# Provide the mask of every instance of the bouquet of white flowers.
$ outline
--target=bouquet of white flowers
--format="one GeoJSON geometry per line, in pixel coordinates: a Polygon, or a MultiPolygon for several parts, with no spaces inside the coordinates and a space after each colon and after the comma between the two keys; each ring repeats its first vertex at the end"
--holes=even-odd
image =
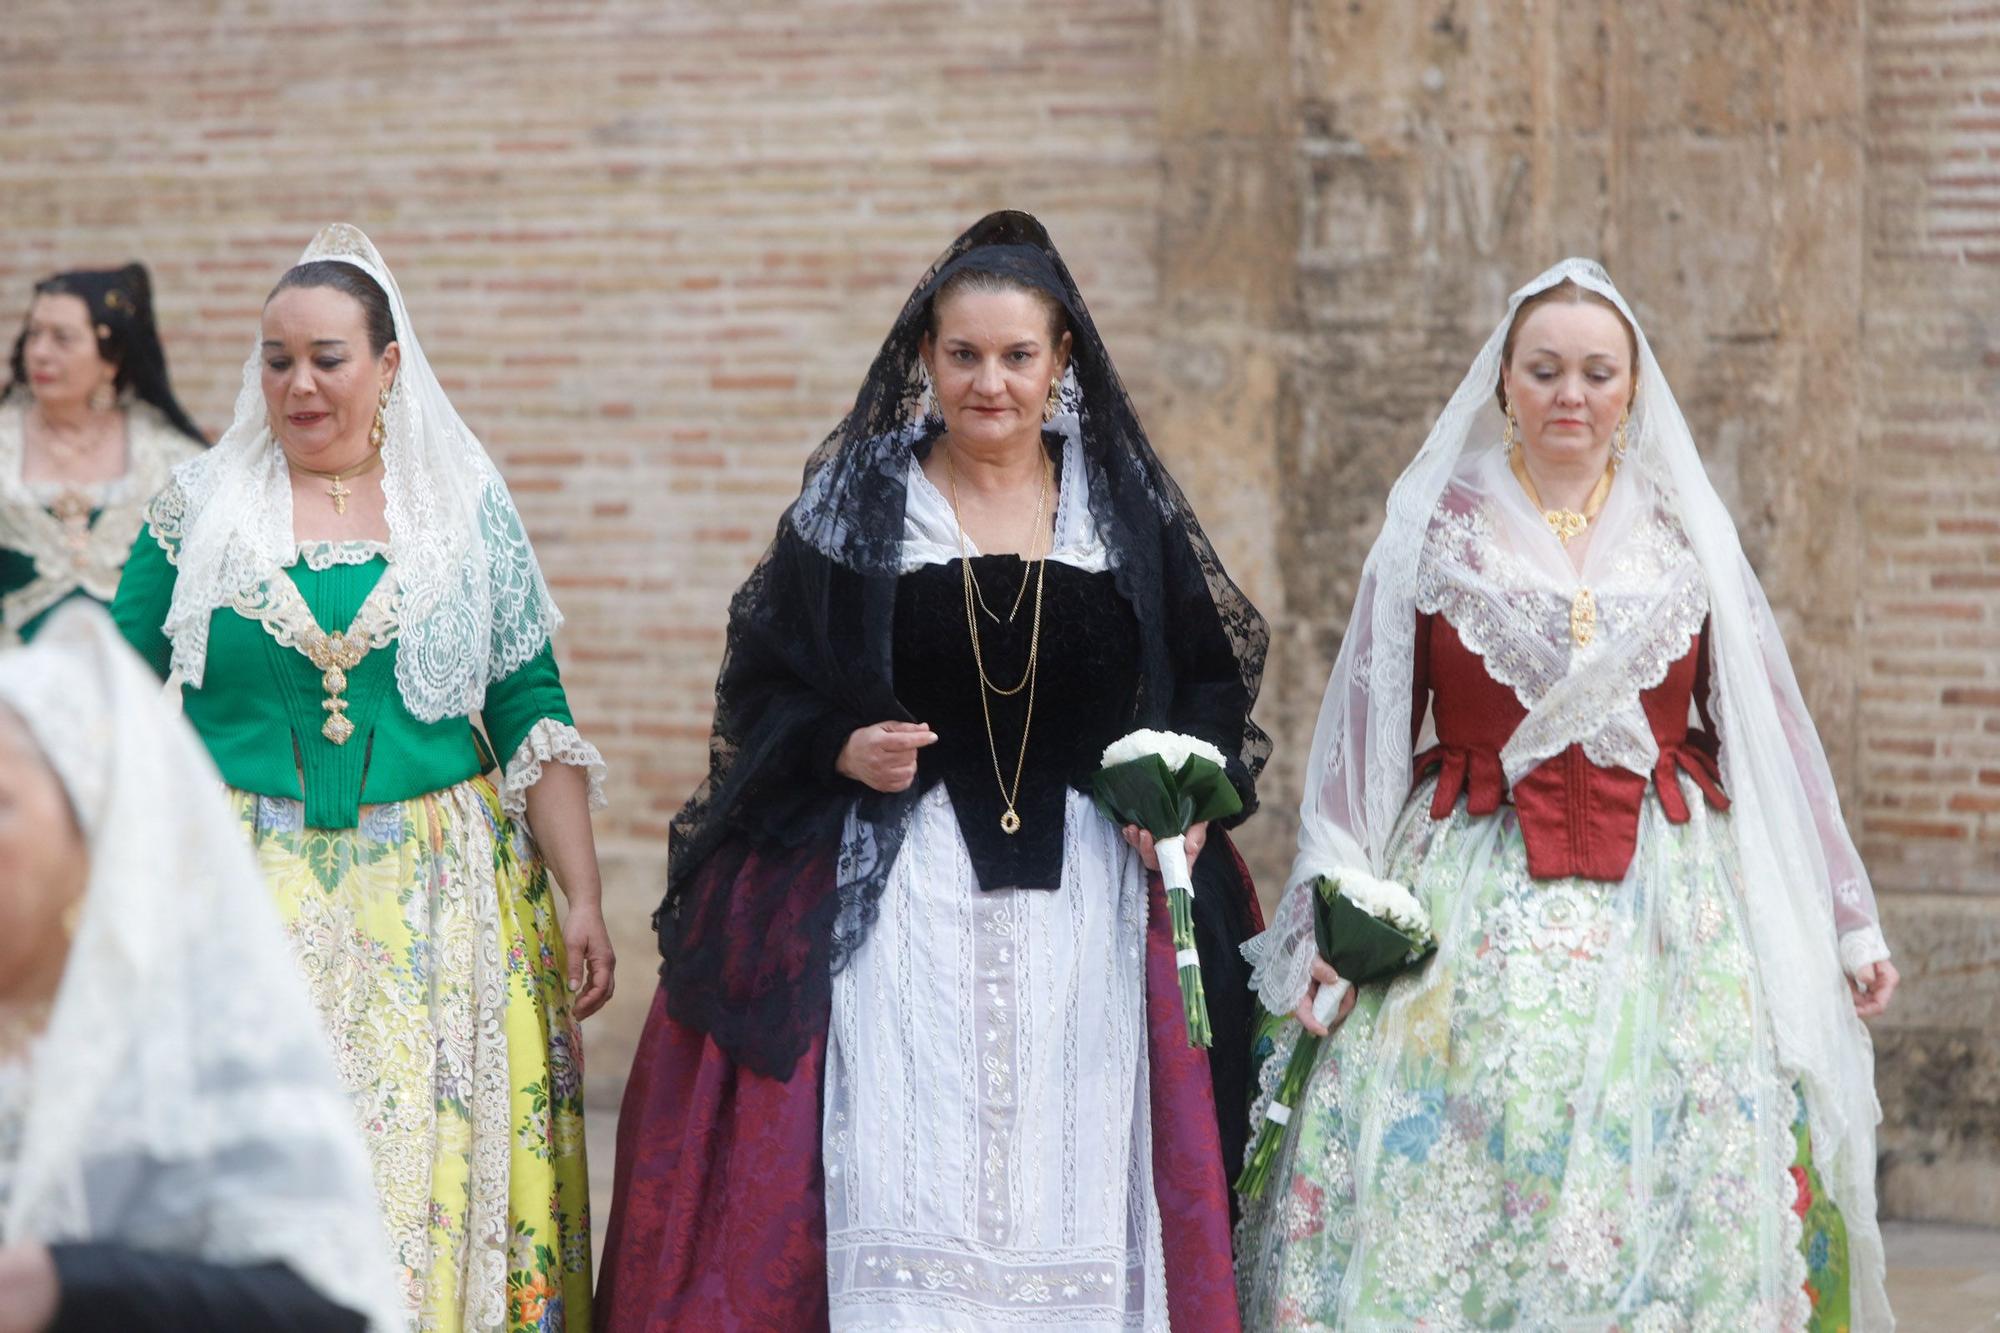
{"type": "MultiPolygon", "coordinates": [[[[1406,886],[1359,870],[1347,869],[1313,880],[1315,937],[1319,954],[1341,976],[1339,982],[1321,987],[1313,1006],[1315,1020],[1329,1025],[1351,986],[1385,980],[1427,956],[1436,946],[1429,915],[1406,886]]],[[[1265,1189],[1282,1135],[1314,1066],[1321,1037],[1302,1031],[1269,1107],[1252,1153],[1235,1186],[1239,1193],[1255,1198],[1265,1189]]]]}
{"type": "Polygon", "coordinates": [[[1136,824],[1152,835],[1169,906],[1190,1046],[1209,1047],[1211,1035],[1192,924],[1191,905],[1193,885],[1183,837],[1193,825],[1239,813],[1242,800],[1227,777],[1225,757],[1214,745],[1193,736],[1142,729],[1132,732],[1107,748],[1093,783],[1094,801],[1105,817],[1120,825],[1136,824]]]}

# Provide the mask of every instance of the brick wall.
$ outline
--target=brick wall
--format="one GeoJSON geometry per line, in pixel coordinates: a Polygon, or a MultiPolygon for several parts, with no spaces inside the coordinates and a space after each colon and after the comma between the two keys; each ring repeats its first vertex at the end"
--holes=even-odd
{"type": "Polygon", "coordinates": [[[1861,613],[1865,648],[1855,666],[1860,698],[1861,782],[1859,836],[1911,984],[1879,1039],[1884,1207],[1904,1215],[2000,1220],[2000,418],[2000,16],[1989,3],[1878,0],[1870,6],[1868,57],[1866,302],[1860,342],[1864,414],[1861,501],[1867,542],[1861,613]]]}
{"type": "Polygon", "coordinates": [[[1600,253],[1638,303],[1779,611],[1911,984],[1880,1038],[1887,1207],[1907,1215],[2000,1220],[2000,496],[1994,425],[2000,273],[2000,23],[1989,0],[1357,5],[1325,0],[1243,7],[1210,0],[1034,0],[1003,12],[961,0],[766,0],[390,6],[61,4],[14,0],[0,43],[0,307],[51,268],[142,258],[153,265],[178,386],[198,419],[222,426],[264,291],[322,221],[343,216],[369,229],[397,270],[432,358],[512,482],[570,623],[560,647],[580,720],[613,761],[612,810],[599,824],[625,978],[614,1012],[591,1024],[593,1093],[615,1094],[652,981],[648,913],[663,873],[665,821],[699,776],[725,605],[914,279],[960,225],[1002,203],[1040,212],[1063,244],[1163,453],[1194,495],[1226,560],[1275,625],[1262,717],[1279,747],[1245,846],[1267,887],[1282,877],[1311,721],[1383,497],[1512,286],[1560,253],[1600,253]]]}
{"type": "Polygon", "coordinates": [[[610,760],[612,809],[598,823],[625,972],[616,1012],[593,1023],[592,1083],[617,1088],[655,964],[646,922],[663,876],[666,821],[700,778],[727,598],[767,541],[807,454],[839,417],[912,284],[964,224],[1003,204],[1037,211],[1062,245],[1142,410],[1153,389],[1154,242],[1158,207],[1157,16],[1145,0],[1033,0],[1004,14],[972,3],[503,3],[470,7],[434,0],[334,9],[301,3],[226,7],[21,0],[0,31],[0,309],[48,270],[140,258],[152,266],[176,386],[191,412],[214,433],[226,424],[263,295],[323,221],[348,218],[370,232],[399,278],[430,359],[508,477],[568,622],[558,648],[580,724],[610,760]]]}

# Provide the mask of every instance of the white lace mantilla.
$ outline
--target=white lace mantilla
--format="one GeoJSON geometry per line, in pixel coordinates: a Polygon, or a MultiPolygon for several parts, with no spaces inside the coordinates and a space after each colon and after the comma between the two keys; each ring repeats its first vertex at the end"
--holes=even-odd
{"type": "Polygon", "coordinates": [[[1459,511],[1446,501],[1433,515],[1417,582],[1417,607],[1446,617],[1466,647],[1482,659],[1491,677],[1512,689],[1528,714],[1500,753],[1510,784],[1575,743],[1597,764],[1650,776],[1660,754],[1641,700],[1688,651],[1709,611],[1703,572],[1676,520],[1659,508],[1644,516],[1622,542],[1606,576],[1591,588],[1598,611],[1597,631],[1587,647],[1574,644],[1570,607],[1582,583],[1561,586],[1542,569],[1514,555],[1501,539],[1487,501],[1459,511]]]}
{"type": "MultiPolygon", "coordinates": [[[[489,683],[503,679],[541,652],[561,622],[507,487],[477,438],[451,404],[424,353],[397,283],[368,238],[349,224],[333,224],[322,230],[299,259],[351,263],[378,283],[389,298],[401,356],[383,414],[382,481],[384,517],[402,574],[403,617],[395,665],[403,706],[424,723],[476,713],[489,683]]],[[[180,467],[150,516],[163,535],[171,526],[179,573],[163,628],[172,645],[172,666],[179,677],[198,687],[204,678],[210,617],[271,566],[289,562],[296,548],[289,471],[268,426],[261,386],[262,354],[253,339],[244,364],[233,420],[213,449],[180,467]]]]}
{"type": "Polygon", "coordinates": [[[604,790],[607,767],[599,750],[583,738],[574,726],[547,717],[536,722],[505,766],[499,794],[503,811],[515,820],[525,816],[528,791],[540,781],[544,765],[551,762],[567,764],[584,770],[588,777],[589,808],[593,811],[605,809],[608,803],[604,790]]]}
{"type": "Polygon", "coordinates": [[[272,907],[269,888],[227,806],[212,762],[194,732],[161,707],[158,681],[125,645],[103,609],[79,602],[59,609],[27,649],[0,655],[0,701],[26,721],[64,785],[89,842],[89,881],[52,1014],[37,1055],[17,1157],[0,1222],[0,1243],[108,1241],[220,1264],[283,1263],[325,1296],[367,1317],[373,1333],[394,1333],[407,1327],[393,1290],[379,1206],[351,1105],[338,1086],[326,1043],[272,907]]]}
{"type": "Polygon", "coordinates": [[[168,482],[173,465],[198,453],[198,446],[173,429],[150,406],[134,406],[126,411],[128,463],[125,475],[111,482],[77,486],[25,482],[24,412],[20,405],[0,405],[0,532],[6,545],[34,559],[35,578],[0,599],[0,644],[16,641],[24,626],[78,590],[106,604],[114,597],[124,563],[143,522],[147,502],[168,482]],[[51,509],[72,493],[98,512],[87,526],[71,525],[51,509]]]}

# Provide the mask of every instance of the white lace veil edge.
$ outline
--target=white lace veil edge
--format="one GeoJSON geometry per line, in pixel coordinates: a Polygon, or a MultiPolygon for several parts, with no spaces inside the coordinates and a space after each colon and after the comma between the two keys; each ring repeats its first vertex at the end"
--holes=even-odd
{"type": "MultiPolygon", "coordinates": [[[[543,650],[562,622],[508,490],[479,441],[455,410],[423,352],[398,285],[365,233],[339,222],[321,230],[297,262],[328,260],[350,264],[369,275],[389,297],[401,358],[384,416],[383,478],[391,559],[399,579],[401,612],[396,670],[401,700],[419,720],[430,722],[478,711],[487,685],[506,676],[543,650]]],[[[172,551],[178,574],[165,628],[176,678],[198,688],[204,678],[209,618],[292,562],[296,554],[289,472],[269,427],[261,386],[261,351],[254,344],[245,363],[233,420],[214,448],[176,469],[174,482],[152,506],[152,526],[172,551]]]]}
{"type": "Polygon", "coordinates": [[[404,1326],[363,1142],[262,879],[201,743],[161,699],[158,683],[123,642],[102,608],[74,602],[59,610],[31,646],[0,655],[0,703],[22,719],[69,794],[90,849],[88,888],[48,1029],[38,1049],[19,1165],[0,1225],[5,1241],[109,1241],[226,1264],[278,1262],[383,1333],[404,1326]]]}
{"type": "Polygon", "coordinates": [[[1392,829],[1412,787],[1412,695],[1417,577],[1431,515],[1471,449],[1488,447],[1501,426],[1494,395],[1506,332],[1524,300],[1567,279],[1611,300],[1639,338],[1638,373],[1626,463],[1655,487],[1683,528],[1702,570],[1709,601],[1711,661],[1723,773],[1744,886],[1743,909],[1780,1063],[1805,1089],[1815,1160],[1849,1228],[1856,1328],[1890,1328],[1876,1215],[1874,1128],[1879,1119],[1870,1038],[1854,1012],[1840,962],[1838,936],[1877,925],[1872,891],[1838,810],[1834,783],[1789,664],[1778,626],[1636,316],[1596,261],[1571,257],[1521,287],[1388,498],[1386,523],[1365,564],[1352,613],[1322,704],[1307,763],[1297,857],[1271,928],[1249,947],[1260,997],[1273,1012],[1288,1013],[1304,992],[1313,950],[1307,880],[1329,869],[1356,865],[1381,875],[1392,829]]]}

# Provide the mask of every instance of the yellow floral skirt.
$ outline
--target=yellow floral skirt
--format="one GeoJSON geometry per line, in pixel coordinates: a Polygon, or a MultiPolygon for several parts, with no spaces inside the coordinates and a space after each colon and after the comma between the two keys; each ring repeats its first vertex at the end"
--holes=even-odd
{"type": "Polygon", "coordinates": [[[231,791],[320,1012],[370,1147],[377,1190],[413,1324],[419,1330],[552,1333],[590,1329],[590,1229],[583,1121],[581,1053],[547,873],[525,828],[503,814],[492,782],[482,777],[416,799],[364,807],[355,829],[309,829],[298,801],[231,791]]]}

